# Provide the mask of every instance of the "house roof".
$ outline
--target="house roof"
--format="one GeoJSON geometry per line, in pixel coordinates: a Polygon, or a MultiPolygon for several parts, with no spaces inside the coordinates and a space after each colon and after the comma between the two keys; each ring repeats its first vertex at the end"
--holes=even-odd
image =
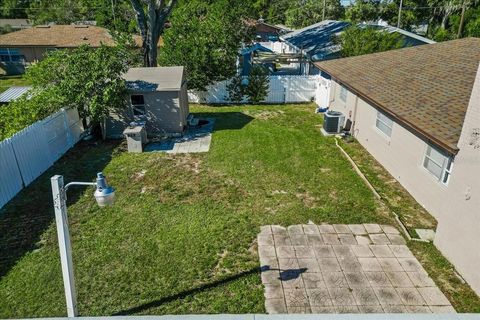
{"type": "Polygon", "coordinates": [[[26,19],[0,19],[0,26],[3,27],[7,25],[9,25],[13,28],[29,27],[32,26],[32,22],[30,20],[26,19]]]}
{"type": "Polygon", "coordinates": [[[177,91],[181,89],[183,82],[184,70],[184,66],[174,66],[170,67],[130,68],[123,77],[127,82],[127,88],[131,91],[145,92],[164,91],[177,91]]]}
{"type": "Polygon", "coordinates": [[[241,55],[251,54],[253,52],[257,51],[268,52],[273,53],[273,51],[258,43],[253,44],[255,45],[249,46],[241,50],[241,55]]]}
{"type": "Polygon", "coordinates": [[[32,88],[29,86],[15,86],[9,88],[2,93],[0,95],[0,103],[7,103],[12,101],[20,97],[32,88]]]}
{"type": "MultiPolygon", "coordinates": [[[[106,45],[113,45],[115,42],[107,29],[95,26],[79,25],[50,25],[46,26],[38,26],[9,33],[0,36],[0,46],[5,47],[30,47],[35,46],[64,48],[73,47],[77,47],[84,44],[88,44],[93,47],[99,47],[102,43],[106,45]]],[[[137,35],[134,40],[137,44],[142,42],[137,35]]]]}
{"type": "Polygon", "coordinates": [[[342,31],[351,24],[347,22],[330,20],[325,20],[301,29],[299,29],[281,36],[281,39],[298,48],[305,51],[310,57],[314,61],[328,59],[335,57],[339,51],[340,47],[334,43],[334,36],[342,31]]]}
{"type": "Polygon", "coordinates": [[[462,39],[371,54],[328,61],[316,62],[315,65],[372,105],[385,112],[406,128],[410,129],[447,152],[454,154],[458,151],[458,144],[466,112],[480,60],[480,38],[465,38],[462,39]]]}
{"type": "MultiPolygon", "coordinates": [[[[312,61],[318,61],[339,58],[341,49],[340,45],[336,44],[334,40],[336,35],[338,35],[351,25],[349,22],[330,20],[325,20],[320,22],[286,34],[280,38],[297,48],[305,51],[312,61]]],[[[402,29],[386,25],[369,24],[361,23],[359,27],[370,27],[392,33],[399,33],[403,39],[405,47],[420,45],[428,43],[435,43],[431,40],[420,36],[402,29]]]]}

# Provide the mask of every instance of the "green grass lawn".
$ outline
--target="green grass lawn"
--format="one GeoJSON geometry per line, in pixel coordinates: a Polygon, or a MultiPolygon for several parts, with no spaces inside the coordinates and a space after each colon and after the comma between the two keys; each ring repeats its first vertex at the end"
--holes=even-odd
{"type": "Polygon", "coordinates": [[[28,86],[29,82],[20,75],[18,76],[0,76],[0,93],[3,92],[9,88],[13,86],[28,86]]]}
{"type": "MultiPolygon", "coordinates": [[[[120,314],[249,313],[264,313],[263,290],[259,274],[255,239],[261,225],[268,224],[288,225],[312,221],[316,223],[395,223],[390,213],[375,200],[371,192],[357,175],[335,145],[333,138],[325,138],[319,132],[321,117],[313,113],[314,105],[283,106],[191,107],[192,112],[217,119],[210,153],[174,155],[159,153],[130,154],[125,152],[125,146],[116,142],[81,143],[0,211],[0,318],[15,317],[63,316],[66,312],[50,190],[49,177],[55,174],[64,174],[66,182],[74,180],[92,180],[96,172],[102,170],[117,190],[117,200],[114,206],[100,209],[96,206],[91,189],[69,189],[69,213],[80,315],[86,316],[120,314]]],[[[464,297],[448,295],[459,311],[476,311],[480,302],[472,298],[472,291],[464,285],[469,302],[462,305],[455,300],[464,297]]],[[[445,260],[433,249],[421,244],[417,250],[427,264],[445,260]]],[[[439,268],[434,280],[446,274],[444,269],[439,268]]]]}

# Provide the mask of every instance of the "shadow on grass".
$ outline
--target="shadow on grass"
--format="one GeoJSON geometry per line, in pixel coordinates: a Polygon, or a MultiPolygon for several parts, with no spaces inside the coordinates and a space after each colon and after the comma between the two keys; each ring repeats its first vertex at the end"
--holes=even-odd
{"type": "Polygon", "coordinates": [[[152,308],[158,307],[166,303],[174,301],[178,299],[183,299],[189,296],[194,295],[213,288],[224,285],[230,282],[235,281],[244,277],[254,274],[260,274],[262,268],[258,267],[224,278],[223,279],[206,284],[169,296],[156,300],[146,303],[142,305],[130,308],[131,309],[122,310],[116,313],[112,314],[112,316],[122,316],[136,314],[152,308]]]}
{"type": "Polygon", "coordinates": [[[162,305],[179,299],[183,299],[187,297],[228,283],[253,274],[259,274],[263,272],[276,270],[279,271],[279,280],[286,281],[299,278],[302,273],[307,272],[307,268],[281,270],[283,269],[270,268],[270,266],[264,266],[260,267],[254,268],[211,283],[205,284],[195,288],[181,292],[177,294],[169,296],[135,307],[117,312],[111,315],[114,316],[123,316],[136,314],[145,311],[149,309],[158,307],[162,305]]]}
{"type": "MultiPolygon", "coordinates": [[[[62,157],[51,167],[17,195],[5,206],[0,211],[0,278],[7,274],[12,267],[27,253],[40,247],[41,236],[54,221],[54,214],[50,180],[51,175],[59,174],[64,176],[65,183],[72,181],[94,181],[97,172],[101,171],[111,161],[112,153],[119,142],[91,143],[81,142],[62,157]]],[[[68,205],[75,204],[86,188],[72,188],[68,193],[68,205]]]]}
{"type": "Polygon", "coordinates": [[[254,119],[254,118],[241,112],[201,112],[192,114],[196,117],[209,118],[214,118],[215,120],[213,131],[228,130],[237,130],[241,129],[254,119]]]}

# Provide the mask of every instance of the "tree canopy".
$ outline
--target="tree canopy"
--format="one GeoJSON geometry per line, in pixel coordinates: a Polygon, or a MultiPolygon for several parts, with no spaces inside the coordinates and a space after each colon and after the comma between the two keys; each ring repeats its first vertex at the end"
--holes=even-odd
{"type": "Polygon", "coordinates": [[[188,86],[192,89],[203,90],[213,82],[227,79],[235,75],[238,52],[242,41],[248,39],[249,30],[243,20],[247,12],[244,5],[235,0],[219,0],[210,2],[198,0],[200,1],[190,1],[179,5],[174,12],[170,19],[171,27],[165,31],[163,38],[163,45],[160,51],[159,64],[163,66],[182,65],[186,67],[188,78],[188,86]]]}
{"type": "Polygon", "coordinates": [[[108,114],[108,110],[112,108],[123,108],[125,103],[124,94],[126,89],[122,74],[127,71],[131,56],[124,45],[113,47],[102,46],[94,49],[86,45],[76,49],[52,51],[44,60],[31,66],[25,75],[33,87],[28,93],[21,98],[9,104],[9,108],[0,108],[0,138],[4,138],[9,136],[34,122],[42,119],[61,108],[76,107],[80,115],[84,119],[88,117],[93,123],[99,123],[108,114]]]}
{"type": "Polygon", "coordinates": [[[344,18],[344,7],[341,5],[340,0],[325,0],[325,9],[323,1],[313,0],[307,0],[305,1],[298,1],[297,5],[289,8],[285,13],[286,19],[285,21],[288,26],[295,28],[302,28],[319,22],[325,19],[331,19],[335,20],[344,18]]]}
{"type": "Polygon", "coordinates": [[[380,31],[369,27],[363,28],[356,26],[351,26],[338,36],[336,40],[341,46],[341,53],[343,57],[355,56],[401,48],[403,45],[403,40],[398,33],[391,33],[384,31],[380,31]]]}

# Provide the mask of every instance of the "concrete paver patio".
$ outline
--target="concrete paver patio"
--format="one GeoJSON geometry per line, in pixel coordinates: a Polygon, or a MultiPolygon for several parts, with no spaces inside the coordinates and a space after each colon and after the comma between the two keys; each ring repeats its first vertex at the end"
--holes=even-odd
{"type": "Polygon", "coordinates": [[[261,267],[261,276],[266,300],[265,305],[268,313],[432,313],[445,313],[455,312],[449,301],[438,288],[406,245],[405,241],[396,228],[387,225],[369,224],[348,225],[342,224],[326,225],[304,224],[306,225],[293,225],[286,228],[276,225],[263,226],[257,238],[261,267]]]}

